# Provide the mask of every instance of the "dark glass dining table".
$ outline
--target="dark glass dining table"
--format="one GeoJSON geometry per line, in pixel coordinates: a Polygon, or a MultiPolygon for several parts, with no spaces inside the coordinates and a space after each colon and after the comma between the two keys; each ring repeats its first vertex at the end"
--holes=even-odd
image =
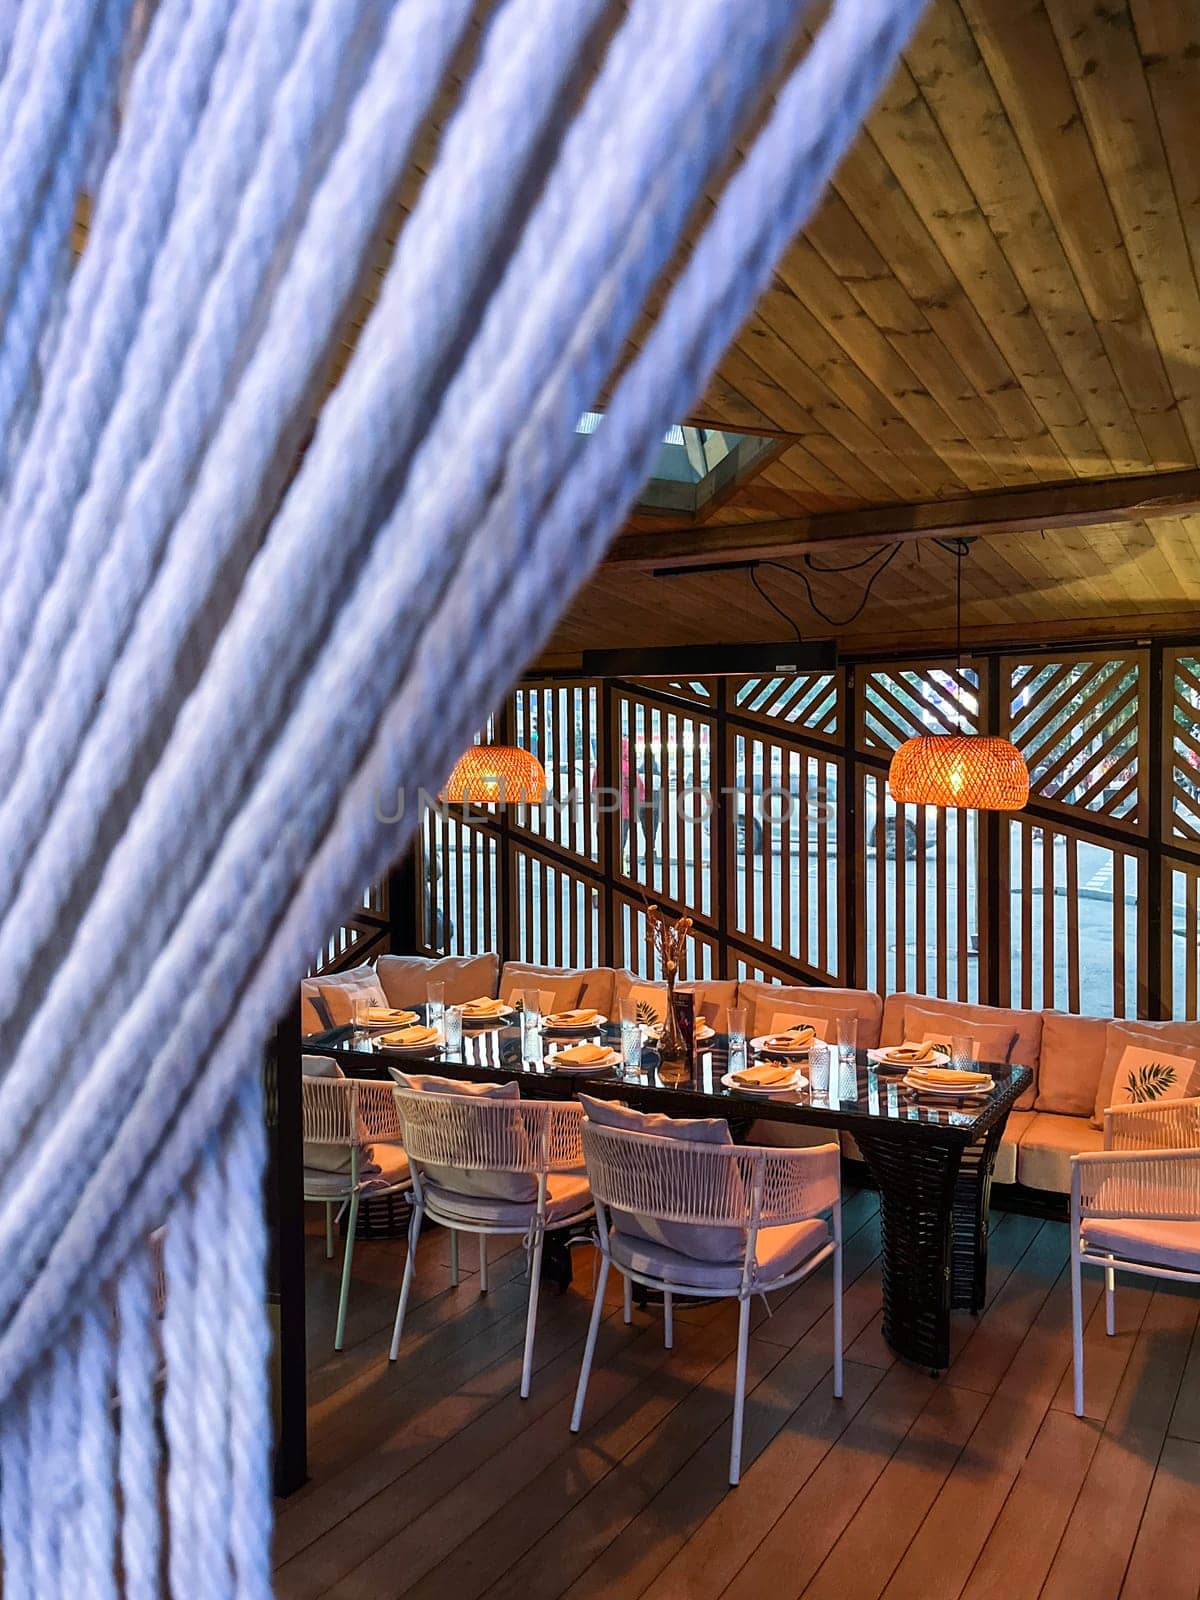
{"type": "Polygon", "coordinates": [[[697,1044],[693,1063],[681,1082],[665,1072],[653,1045],[644,1046],[637,1070],[564,1071],[548,1059],[552,1048],[584,1039],[611,1045],[619,1058],[619,1033],[612,1025],[566,1036],[543,1032],[526,1059],[519,1025],[465,1027],[461,1047],[402,1049],[382,1043],[378,1033],[342,1029],[304,1040],[304,1051],[333,1054],[349,1076],[386,1077],[390,1067],[477,1081],[517,1081],[523,1096],[564,1099],[583,1093],[674,1116],[724,1117],[736,1139],[745,1140],[755,1122],[791,1123],[850,1135],[879,1192],[882,1230],[883,1332],[895,1354],[933,1372],[948,1366],[951,1310],[981,1311],[986,1295],[989,1193],[996,1154],[1010,1110],[1033,1079],[1028,1067],[980,1063],[995,1081],[991,1091],[979,1099],[932,1101],[905,1088],[898,1074],[880,1069],[863,1050],[844,1062],[830,1046],[829,1092],[817,1095],[808,1084],[786,1094],[753,1094],[721,1082],[728,1070],[728,1040],[720,1033],[697,1044]]]}

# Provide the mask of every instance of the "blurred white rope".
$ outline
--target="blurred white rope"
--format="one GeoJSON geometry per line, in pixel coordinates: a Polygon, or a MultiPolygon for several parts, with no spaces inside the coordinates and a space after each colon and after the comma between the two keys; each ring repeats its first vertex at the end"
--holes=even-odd
{"type": "MultiPolygon", "coordinates": [[[[19,438],[0,535],[13,567],[0,611],[0,1021],[15,1042],[0,1079],[0,1501],[7,1590],[57,1600],[86,1563],[95,1600],[108,1600],[107,1549],[134,1598],[154,1592],[161,1552],[150,1394],[138,1379],[154,1336],[144,1238],[167,1217],[168,1561],[172,1594],[259,1595],[269,1592],[260,1072],[261,1043],[311,949],[407,836],[376,821],[374,794],[437,784],[475,725],[538,647],[634,501],[665,426],[687,412],[857,128],[917,16],[916,0],[838,0],[710,213],[702,210],[798,20],[792,0],[692,0],[683,8],[636,0],[616,17],[604,0],[501,0],[476,42],[463,0],[162,0],[135,72],[28,434],[19,438]],[[469,46],[475,57],[357,349],[273,518],[283,473],[364,262],[454,55],[469,46]],[[640,328],[656,285],[697,215],[698,238],[648,331],[640,328]],[[575,424],[611,383],[635,335],[642,339],[584,448],[575,424]],[[114,1286],[111,1363],[96,1320],[77,1316],[114,1286]],[[111,1383],[128,1422],[114,1443],[95,1397],[111,1383]],[[55,1483],[69,1490],[53,1526],[37,1510],[55,1483]],[[92,1501],[121,1484],[121,1519],[92,1501]]],[[[21,235],[0,263],[15,291],[0,339],[0,406],[23,402],[5,375],[33,371],[33,327],[62,266],[50,244],[92,140],[71,124],[71,106],[98,124],[110,99],[119,0],[53,0],[46,33],[57,80],[32,52],[31,2],[0,37],[0,211],[21,235]]]]}

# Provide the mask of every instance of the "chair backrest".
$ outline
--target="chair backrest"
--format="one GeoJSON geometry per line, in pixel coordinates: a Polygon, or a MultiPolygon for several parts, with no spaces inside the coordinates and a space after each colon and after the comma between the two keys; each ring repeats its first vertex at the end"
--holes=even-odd
{"type": "Polygon", "coordinates": [[[840,1197],[840,1154],[838,1145],[788,1149],[703,1144],[601,1126],[589,1121],[582,1128],[583,1151],[594,1198],[610,1209],[666,1222],[718,1228],[740,1227],[751,1230],[803,1221],[830,1211],[840,1197]]]}
{"type": "Polygon", "coordinates": [[[1104,1118],[1104,1149],[1109,1150],[1200,1150],[1200,1097],[1120,1106],[1107,1109],[1104,1118]]]}
{"type": "Polygon", "coordinates": [[[358,1114],[358,1084],[355,1080],[342,1077],[320,1077],[304,1076],[302,1080],[302,1104],[303,1138],[305,1144],[351,1148],[361,1143],[358,1114]]]}
{"type": "Polygon", "coordinates": [[[537,1180],[553,1173],[577,1169],[583,1162],[580,1134],[583,1112],[577,1103],[485,1098],[477,1095],[442,1093],[395,1084],[393,1094],[402,1126],[405,1151],[419,1176],[423,1170],[435,1184],[470,1195],[527,1202],[537,1196],[537,1180]]]}

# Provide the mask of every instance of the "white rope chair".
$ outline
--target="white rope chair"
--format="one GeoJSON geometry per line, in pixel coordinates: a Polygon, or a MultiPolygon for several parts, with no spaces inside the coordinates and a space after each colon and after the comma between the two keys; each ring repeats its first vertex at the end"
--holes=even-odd
{"type": "Polygon", "coordinates": [[[630,1286],[633,1281],[663,1292],[667,1348],[673,1343],[673,1292],[712,1298],[736,1297],[739,1303],[739,1331],[729,1481],[737,1485],[740,1475],[750,1298],[800,1282],[829,1257],[833,1262],[834,1395],[842,1395],[842,1236],[839,1146],[780,1149],[711,1145],[588,1124],[583,1127],[583,1150],[597,1213],[601,1263],[571,1424],[574,1433],[580,1428],[609,1268],[614,1265],[625,1279],[625,1321],[630,1321],[630,1286]],[[722,1264],[622,1232],[622,1214],[641,1222],[715,1229],[745,1231],[738,1258],[722,1264]]]}
{"type": "Polygon", "coordinates": [[[414,1273],[417,1244],[425,1214],[451,1231],[451,1283],[458,1283],[458,1232],[479,1235],[480,1291],[487,1293],[487,1238],[491,1235],[523,1235],[529,1259],[529,1292],[520,1397],[529,1396],[545,1230],[568,1226],[592,1216],[593,1205],[584,1176],[580,1129],[583,1111],[579,1104],[501,1099],[465,1094],[444,1094],[397,1085],[394,1092],[412,1172],[414,1193],[408,1254],[390,1348],[390,1361],[397,1358],[414,1273]],[[528,1197],[522,1197],[521,1177],[528,1179],[528,1197]]]}
{"type": "Polygon", "coordinates": [[[1071,1271],[1075,1414],[1084,1415],[1084,1367],[1082,1305],[1082,1264],[1100,1265],[1105,1271],[1106,1333],[1115,1333],[1115,1274],[1119,1271],[1200,1284],[1200,1098],[1107,1109],[1104,1117],[1104,1152],[1073,1157],[1071,1201],[1071,1271]]]}
{"type": "Polygon", "coordinates": [[[349,1152],[346,1171],[326,1171],[306,1166],[304,1173],[304,1201],[326,1205],[326,1259],[333,1258],[335,1206],[347,1212],[347,1229],[334,1341],[335,1350],[342,1350],[359,1205],[364,1193],[373,1197],[406,1192],[411,1186],[410,1171],[401,1151],[402,1133],[390,1083],[344,1078],[306,1076],[302,1079],[304,1143],[349,1152]],[[384,1146],[395,1147],[395,1160],[388,1163],[392,1170],[378,1177],[373,1170],[364,1171],[364,1152],[384,1146]]]}

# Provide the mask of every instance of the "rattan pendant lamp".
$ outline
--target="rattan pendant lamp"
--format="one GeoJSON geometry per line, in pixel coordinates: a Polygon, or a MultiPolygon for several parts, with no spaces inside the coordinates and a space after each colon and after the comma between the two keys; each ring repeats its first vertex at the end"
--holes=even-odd
{"type": "MultiPolygon", "coordinates": [[[[894,801],[954,808],[1000,811],[1022,810],[1029,794],[1029,772],[1024,758],[1012,742],[1001,737],[958,733],[911,737],[896,749],[889,768],[889,787],[894,801]]],[[[956,558],[956,651],[958,668],[962,667],[961,621],[962,603],[962,568],[968,546],[966,540],[957,540],[953,548],[956,558]]]]}
{"type": "Polygon", "coordinates": [[[517,746],[482,744],[469,747],[458,760],[441,794],[441,799],[451,804],[536,804],[544,802],[548,781],[543,766],[533,754],[517,746]]]}

